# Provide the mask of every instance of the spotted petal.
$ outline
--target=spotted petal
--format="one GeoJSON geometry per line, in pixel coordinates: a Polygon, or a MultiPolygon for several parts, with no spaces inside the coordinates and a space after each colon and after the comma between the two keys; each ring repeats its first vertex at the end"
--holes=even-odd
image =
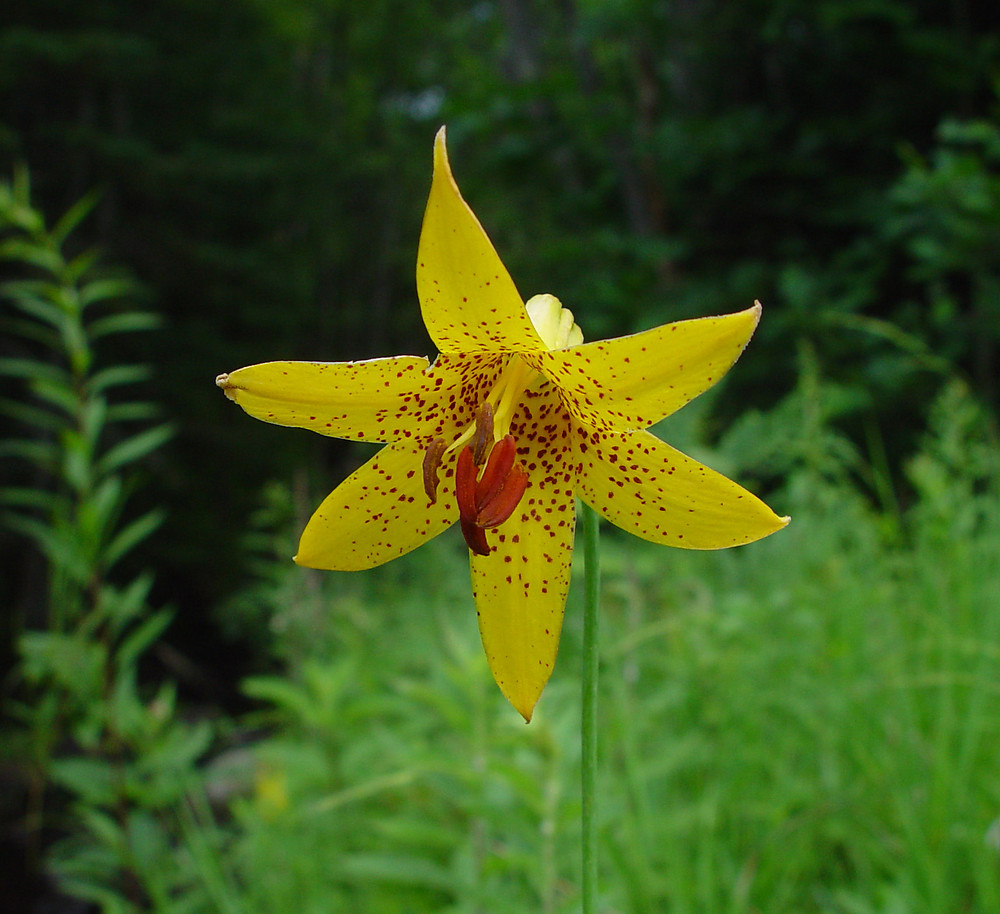
{"type": "Polygon", "coordinates": [[[582,499],[614,524],[645,539],[662,544],[691,549],[714,549],[746,544],[768,535],[787,525],[788,518],[778,517],[764,502],[734,482],[674,449],[646,431],[631,433],[597,432],[577,427],[575,438],[580,465],[579,492],[582,499]]]}
{"type": "Polygon", "coordinates": [[[521,296],[474,213],[462,197],[451,172],[446,150],[445,131],[443,126],[435,138],[433,179],[419,242],[416,277],[418,295],[425,325],[436,346],[443,353],[532,351],[545,349],[527,314],[521,296]]]}
{"type": "Polygon", "coordinates": [[[217,384],[251,416],[279,425],[306,428],[333,437],[385,442],[414,433],[419,420],[412,407],[413,399],[425,384],[424,370],[429,363],[425,357],[401,356],[346,363],[271,362],[254,365],[218,377],[217,384]]]}
{"type": "Polygon", "coordinates": [[[571,414],[587,426],[603,430],[630,431],[649,427],[675,411],[716,383],[729,369],[745,348],[759,320],[760,304],[749,309],[729,315],[676,322],[629,336],[593,342],[556,351],[526,355],[525,360],[548,377],[560,389],[571,414]]]}
{"type": "Polygon", "coordinates": [[[575,520],[572,453],[568,418],[553,391],[529,395],[514,417],[511,430],[518,442],[518,458],[529,473],[529,486],[518,510],[503,525],[487,534],[492,550],[487,556],[471,555],[472,577],[479,627],[488,662],[501,691],[526,720],[530,720],[533,709],[552,671],[557,651],[568,589],[575,520]]]}
{"type": "MultiPolygon", "coordinates": [[[[401,441],[384,448],[337,487],[323,502],[308,523],[302,535],[295,561],[307,567],[344,571],[364,570],[382,564],[409,552],[440,533],[454,522],[459,513],[453,498],[440,498],[430,505],[423,483],[422,467],[423,451],[419,443],[401,441]]],[[[453,453],[444,457],[439,472],[443,488],[453,486],[455,457],[453,453]]]]}

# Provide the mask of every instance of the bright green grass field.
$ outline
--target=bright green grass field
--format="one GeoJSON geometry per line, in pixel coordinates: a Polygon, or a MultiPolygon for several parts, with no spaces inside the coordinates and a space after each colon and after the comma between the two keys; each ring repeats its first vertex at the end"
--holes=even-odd
{"type": "MultiPolygon", "coordinates": [[[[603,527],[600,772],[601,910],[608,912],[939,914],[1000,911],[1000,516],[994,487],[956,473],[944,444],[913,464],[921,501],[900,518],[875,513],[848,487],[806,472],[794,476],[775,507],[794,515],[788,529],[756,545],[720,553],[691,553],[655,547],[603,527]]],[[[525,726],[493,686],[478,641],[463,549],[447,536],[377,573],[313,576],[300,571],[275,598],[279,634],[297,657],[292,676],[251,680],[246,690],[274,709],[261,719],[277,727],[254,751],[255,788],[234,804],[236,836],[214,879],[217,894],[237,911],[357,912],[569,912],[578,910],[580,566],[576,569],[559,662],[530,725],[525,726]]]]}

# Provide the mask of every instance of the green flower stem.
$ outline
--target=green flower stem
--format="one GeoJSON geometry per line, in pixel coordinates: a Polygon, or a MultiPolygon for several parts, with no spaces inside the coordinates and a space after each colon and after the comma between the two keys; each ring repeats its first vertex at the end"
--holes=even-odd
{"type": "Polygon", "coordinates": [[[582,914],[593,914],[596,910],[597,882],[597,862],[595,820],[597,753],[597,690],[599,661],[597,645],[600,574],[599,549],[599,518],[593,510],[581,503],[580,515],[583,543],[585,587],[584,610],[582,693],[581,735],[582,745],[581,779],[582,801],[581,821],[582,827],[582,914]]]}

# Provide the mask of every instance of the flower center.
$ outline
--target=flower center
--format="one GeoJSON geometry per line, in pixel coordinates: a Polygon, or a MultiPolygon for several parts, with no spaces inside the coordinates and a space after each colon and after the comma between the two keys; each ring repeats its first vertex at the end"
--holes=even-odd
{"type": "MultiPolygon", "coordinates": [[[[509,355],[500,375],[476,412],[474,419],[450,445],[438,437],[428,445],[423,462],[423,483],[430,502],[435,504],[438,481],[438,471],[445,455],[460,448],[456,466],[456,497],[459,507],[461,528],[469,548],[476,554],[488,556],[490,549],[485,537],[485,530],[500,525],[510,517],[522,498],[528,482],[526,470],[516,461],[516,442],[510,430],[515,410],[525,391],[540,377],[539,373],[515,353],[509,355]]],[[[581,344],[583,335],[569,310],[563,308],[553,295],[536,295],[526,303],[526,310],[538,335],[550,350],[581,344]]]]}

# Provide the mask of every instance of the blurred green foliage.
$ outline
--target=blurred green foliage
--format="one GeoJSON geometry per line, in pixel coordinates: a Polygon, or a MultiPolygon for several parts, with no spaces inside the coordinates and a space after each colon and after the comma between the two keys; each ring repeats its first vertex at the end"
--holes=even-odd
{"type": "Polygon", "coordinates": [[[161,907],[183,887],[183,877],[163,862],[180,830],[176,808],[200,787],[193,766],[212,741],[211,723],[182,721],[173,684],[163,683],[150,694],[139,685],[139,664],[170,623],[170,612],[150,609],[151,574],[123,578],[119,563],[161,524],[162,509],[129,516],[127,500],[138,478],[135,469],[173,433],[168,424],[149,424],[157,408],[127,392],[149,375],[145,365],[102,364],[97,354],[118,334],[149,330],[157,324],[150,313],[133,310],[124,301],[135,290],[132,281],[102,273],[95,252],[86,250],[69,258],[63,251],[95,200],[85,197],[50,229],[32,204],[27,176],[23,171],[0,186],[0,259],[21,275],[0,284],[4,327],[24,345],[21,356],[0,358],[0,376],[22,386],[21,396],[0,401],[0,412],[24,430],[0,442],[0,461],[22,465],[10,474],[18,484],[0,487],[0,525],[31,540],[44,560],[44,614],[40,619],[8,620],[17,641],[12,690],[4,706],[17,724],[6,730],[5,761],[13,767],[27,837],[37,858],[45,829],[55,828],[60,838],[47,853],[67,892],[102,903],[104,911],[142,911],[149,900],[161,907]]]}
{"type": "Polygon", "coordinates": [[[560,665],[530,728],[515,722],[492,684],[477,639],[461,542],[447,537],[369,576],[322,575],[290,566],[295,537],[319,498],[360,459],[360,450],[250,422],[210,386],[217,372],[275,357],[336,359],[431,351],[415,303],[413,267],[434,131],[446,121],[455,173],[524,293],[557,293],[592,339],[763,301],[766,318],[736,377],[662,424],[664,438],[761,490],[796,520],[780,537],[733,553],[702,555],[656,550],[611,532],[605,538],[602,767],[603,906],[610,910],[866,914],[992,912],[1000,908],[998,545],[997,349],[1000,329],[1000,6],[957,0],[758,0],[392,3],[378,0],[233,0],[229,2],[8,0],[0,27],[0,173],[16,176],[0,185],[2,568],[4,667],[4,842],[104,912],[573,911],[576,898],[578,617],[571,601],[560,665]],[[91,251],[97,242],[140,281],[106,269],[91,251]],[[132,307],[141,291],[160,318],[132,307]],[[41,212],[68,213],[50,228],[41,212]]]}

